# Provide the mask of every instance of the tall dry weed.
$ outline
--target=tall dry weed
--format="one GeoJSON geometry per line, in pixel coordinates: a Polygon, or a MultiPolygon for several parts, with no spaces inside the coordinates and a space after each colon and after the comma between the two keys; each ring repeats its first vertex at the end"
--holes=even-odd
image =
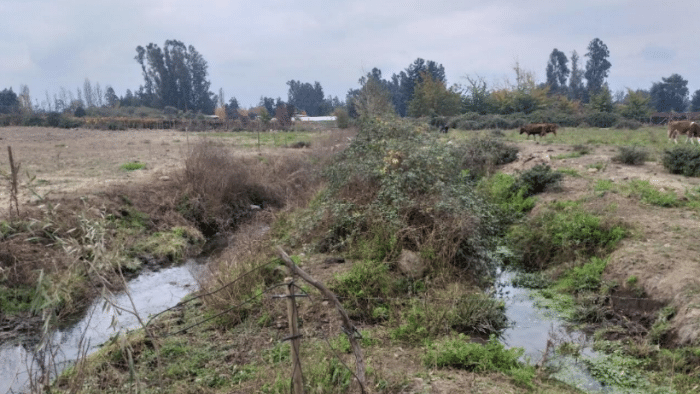
{"type": "Polygon", "coordinates": [[[258,207],[276,209],[291,205],[299,204],[306,200],[313,194],[320,179],[308,155],[287,151],[282,154],[275,153],[264,156],[251,155],[250,153],[235,153],[224,147],[205,141],[192,148],[186,160],[182,181],[183,199],[180,210],[188,217],[195,220],[206,235],[233,230],[239,225],[252,217],[258,207]]]}

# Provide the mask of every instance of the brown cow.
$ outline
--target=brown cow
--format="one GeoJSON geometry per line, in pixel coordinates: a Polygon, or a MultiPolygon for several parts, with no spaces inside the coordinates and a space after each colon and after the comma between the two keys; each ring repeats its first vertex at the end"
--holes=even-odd
{"type": "Polygon", "coordinates": [[[527,133],[527,139],[530,135],[534,135],[534,139],[538,135],[542,137],[549,133],[553,133],[555,135],[558,128],[558,124],[548,123],[535,123],[531,124],[520,127],[520,134],[527,133]]]}
{"type": "Polygon", "coordinates": [[[679,135],[683,134],[687,136],[686,143],[692,141],[693,144],[696,141],[693,139],[698,139],[698,143],[700,144],[700,124],[692,121],[685,120],[681,121],[670,121],[668,124],[668,133],[669,143],[672,138],[676,144],[679,135]]]}

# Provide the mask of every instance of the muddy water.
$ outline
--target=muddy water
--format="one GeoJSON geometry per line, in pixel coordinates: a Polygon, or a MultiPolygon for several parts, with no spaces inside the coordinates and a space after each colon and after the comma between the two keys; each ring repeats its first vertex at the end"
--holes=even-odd
{"type": "MultiPolygon", "coordinates": [[[[50,349],[56,354],[52,357],[56,365],[55,369],[58,373],[83,353],[89,354],[118,332],[123,332],[141,327],[134,313],[123,312],[111,307],[105,308],[105,299],[100,299],[90,306],[85,316],[71,327],[53,332],[50,349]]],[[[175,305],[185,296],[197,288],[196,273],[202,266],[190,259],[185,265],[153,271],[144,272],[136,278],[128,282],[128,291],[133,301],[133,306],[126,292],[115,295],[112,299],[113,303],[128,311],[136,311],[145,323],[149,316],[175,305]]],[[[28,344],[0,344],[0,394],[28,391],[30,370],[34,376],[40,370],[37,358],[42,356],[34,351],[36,346],[28,344]]]]}
{"type": "Polygon", "coordinates": [[[609,388],[604,387],[587,372],[585,365],[581,362],[581,358],[592,358],[596,356],[595,352],[590,349],[591,342],[584,333],[568,330],[566,324],[555,311],[540,308],[536,306],[530,290],[511,286],[511,282],[515,274],[511,272],[502,272],[497,283],[498,295],[503,299],[506,305],[506,314],[510,321],[515,325],[504,332],[503,341],[508,347],[520,347],[524,349],[524,361],[534,364],[543,364],[557,371],[552,377],[575,387],[585,392],[608,392],[609,388]],[[578,357],[556,355],[553,348],[548,346],[548,342],[557,345],[568,341],[581,350],[578,357]]]}

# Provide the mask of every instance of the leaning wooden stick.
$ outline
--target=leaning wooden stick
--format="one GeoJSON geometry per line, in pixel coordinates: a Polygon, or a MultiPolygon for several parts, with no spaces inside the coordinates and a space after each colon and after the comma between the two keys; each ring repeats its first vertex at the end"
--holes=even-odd
{"type": "Polygon", "coordinates": [[[362,393],[366,393],[365,371],[365,367],[360,346],[355,337],[356,330],[336,296],[322,284],[316,281],[296,265],[279,245],[277,249],[279,256],[291,271],[316,288],[328,299],[334,303],[340,314],[343,321],[345,332],[353,349],[356,360],[356,376],[362,393]]]}

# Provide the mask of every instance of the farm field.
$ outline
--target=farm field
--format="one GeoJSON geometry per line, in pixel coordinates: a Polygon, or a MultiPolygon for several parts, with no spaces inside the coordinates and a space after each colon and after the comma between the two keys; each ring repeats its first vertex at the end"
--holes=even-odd
{"type": "MultiPolygon", "coordinates": [[[[660,163],[668,144],[665,127],[649,127],[636,130],[560,128],[557,136],[549,135],[535,142],[514,130],[476,132],[453,130],[439,139],[444,144],[470,141],[474,138],[495,138],[518,147],[518,160],[494,168],[499,173],[516,176],[542,163],[563,174],[561,187],[538,194],[529,218],[569,205],[630,230],[608,255],[602,278],[617,301],[591,330],[601,330],[608,346],[618,340],[641,357],[683,364],[685,370],[638,365],[636,374],[654,373],[655,392],[693,392],[698,386],[700,328],[700,244],[696,241],[700,226],[700,179],[670,174],[660,163]],[[634,145],[648,150],[648,160],[639,166],[614,161],[621,147],[634,145]],[[672,311],[663,327],[657,324],[661,306],[672,311]],[[653,329],[661,330],[653,343],[645,340],[653,329]],[[684,349],[684,359],[666,349],[684,349]]],[[[13,261],[37,259],[42,253],[72,268],[75,263],[47,253],[72,240],[70,212],[91,220],[107,218],[104,245],[105,254],[111,250],[109,244],[123,242],[125,249],[158,254],[137,241],[181,227],[188,234],[179,254],[197,254],[202,248],[202,239],[210,237],[195,220],[182,213],[181,190],[187,186],[187,160],[201,145],[231,153],[239,162],[262,166],[261,170],[280,173],[277,183],[285,182],[283,194],[301,193],[308,202],[324,184],[298,179],[312,172],[307,166],[283,174],[281,168],[294,160],[307,160],[314,165],[323,164],[348,145],[354,133],[335,129],[286,133],[193,133],[145,130],[111,131],[10,127],[0,128],[0,142],[11,147],[15,161],[20,163],[19,220],[43,225],[22,230],[10,220],[8,188],[0,189],[0,210],[5,218],[0,253],[4,297],[12,281],[13,261]],[[146,214],[148,224],[123,229],[128,218],[140,218],[136,211],[146,214]],[[142,163],[142,168],[128,170],[127,163],[142,163]],[[307,148],[291,149],[299,141],[307,148]]],[[[163,337],[156,346],[141,331],[132,335],[126,343],[108,345],[84,365],[61,378],[54,389],[69,392],[122,392],[139,384],[143,392],[171,392],[252,393],[280,393],[289,391],[289,349],[281,339],[288,335],[284,302],[265,299],[245,311],[255,318],[240,321],[225,314],[197,329],[163,337]],[[127,348],[137,366],[124,361],[127,348]]],[[[419,341],[397,340],[396,317],[375,317],[357,323],[362,339],[370,392],[385,393],[483,393],[522,392],[573,393],[578,391],[549,378],[545,369],[536,370],[533,379],[490,370],[439,367],[425,363],[424,356],[431,347],[419,341]]],[[[309,247],[301,234],[306,223],[295,215],[309,207],[297,201],[295,206],[273,207],[245,216],[253,223],[242,228],[209,257],[212,275],[242,259],[242,250],[250,259],[269,243],[281,244],[307,273],[323,283],[337,285],[340,278],[366,263],[362,256],[375,251],[319,251],[309,247]],[[270,231],[263,234],[252,229],[269,225],[270,231]],[[340,257],[344,262],[328,262],[340,257]]],[[[357,392],[352,376],[340,361],[352,365],[352,356],[335,314],[324,299],[299,300],[302,325],[305,378],[312,392],[357,392]]],[[[175,332],[212,314],[199,302],[165,315],[153,328],[159,333],[175,332]]],[[[60,305],[74,304],[73,298],[98,296],[98,289],[83,285],[73,295],[63,294],[54,299],[60,305]]],[[[453,287],[431,297],[475,292],[476,284],[449,284],[453,287]]],[[[581,262],[565,261],[547,271],[555,277],[581,262]]],[[[235,277],[201,277],[213,289],[235,277]]],[[[219,311],[229,295],[204,300],[206,305],[219,311]]],[[[34,265],[22,277],[28,287],[43,267],[34,265]]],[[[16,318],[2,311],[0,325],[8,332],[16,318]]],[[[9,171],[8,157],[0,154],[0,170],[9,171]]],[[[119,288],[118,280],[110,278],[99,286],[119,288]]],[[[277,273],[267,273],[265,279],[280,279],[277,273]]],[[[121,267],[139,272],[126,261],[121,267]]],[[[72,279],[55,274],[56,282],[72,279]]],[[[312,293],[308,285],[301,285],[302,291],[312,293]]]]}

